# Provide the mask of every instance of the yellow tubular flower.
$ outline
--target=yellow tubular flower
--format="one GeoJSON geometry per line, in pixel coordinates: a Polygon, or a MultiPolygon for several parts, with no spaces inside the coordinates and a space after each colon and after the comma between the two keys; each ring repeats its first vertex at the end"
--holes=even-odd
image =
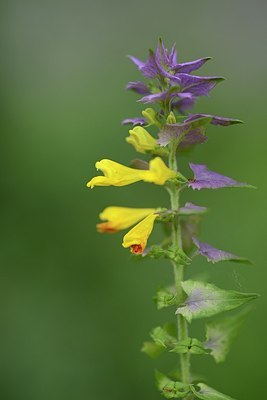
{"type": "Polygon", "coordinates": [[[111,160],[103,159],[95,164],[96,168],[103,172],[104,176],[98,176],[91,179],[87,184],[88,187],[92,188],[95,186],[123,186],[131,184],[136,182],[142,180],[142,175],[144,171],[127,167],[111,160]]]}
{"type": "Polygon", "coordinates": [[[147,182],[152,182],[159,185],[164,185],[167,180],[175,177],[178,174],[174,171],[167,167],[160,157],[155,157],[157,158],[152,159],[149,164],[149,171],[144,171],[147,172],[146,176],[142,179],[147,182]]]}
{"type": "Polygon", "coordinates": [[[129,131],[130,136],[125,139],[128,143],[133,145],[136,151],[142,153],[146,153],[146,151],[152,151],[157,145],[157,140],[151,136],[147,130],[140,126],[138,126],[133,129],[129,131]]]}
{"type": "Polygon", "coordinates": [[[154,222],[158,215],[152,213],[145,218],[135,226],[124,236],[122,245],[125,249],[126,248],[130,247],[132,253],[137,254],[142,254],[146,246],[148,238],[151,233],[153,228],[154,222]]]}
{"type": "Polygon", "coordinates": [[[177,173],[166,166],[160,157],[157,157],[150,161],[149,166],[149,170],[143,170],[131,168],[125,166],[111,160],[105,159],[100,161],[95,164],[97,169],[101,170],[104,174],[104,176],[98,176],[91,179],[87,184],[88,187],[92,188],[95,186],[123,186],[131,184],[141,180],[148,182],[154,183],[160,185],[164,185],[167,180],[175,177],[177,173]]]}
{"type": "Polygon", "coordinates": [[[100,213],[99,218],[103,221],[107,221],[102,223],[97,224],[97,228],[98,232],[105,233],[114,233],[120,230],[125,229],[135,224],[144,218],[148,215],[156,211],[156,209],[150,208],[135,208],[119,207],[115,207],[111,206],[104,209],[102,213],[100,213]]]}

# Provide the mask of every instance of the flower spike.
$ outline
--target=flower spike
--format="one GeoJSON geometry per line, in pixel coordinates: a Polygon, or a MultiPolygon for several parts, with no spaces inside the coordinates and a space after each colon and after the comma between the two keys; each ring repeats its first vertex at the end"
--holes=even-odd
{"type": "Polygon", "coordinates": [[[91,188],[95,186],[125,186],[141,181],[163,186],[170,195],[170,203],[168,207],[150,208],[106,207],[99,215],[101,222],[97,224],[97,230],[102,233],[113,233],[130,228],[123,238],[122,247],[130,249],[131,253],[143,256],[135,258],[138,260],[147,258],[169,260],[174,271],[174,280],[165,288],[160,288],[155,300],[158,309],[175,306],[177,318],[176,324],[166,324],[153,330],[151,334],[152,341],[145,342],[142,351],[154,358],[166,350],[180,357],[179,371],[171,377],[156,372],[157,386],[161,394],[168,399],[235,400],[192,378],[190,363],[191,356],[209,354],[218,362],[223,361],[237,326],[235,314],[232,321],[212,322],[207,325],[207,336],[206,343],[190,336],[188,323],[194,319],[212,317],[223,312],[233,310],[257,298],[257,294],[222,289],[212,284],[193,280],[187,280],[185,274],[188,265],[195,261],[195,256],[200,255],[213,264],[222,261],[250,263],[247,259],[214,247],[197,239],[201,217],[208,209],[188,201],[181,207],[180,195],[190,188],[198,190],[231,187],[253,187],[242,182],[209,170],[205,164],[189,164],[193,176],[189,180],[180,172],[184,163],[179,160],[196,146],[206,142],[208,138],[207,131],[211,125],[225,127],[243,123],[239,120],[205,113],[185,114],[195,103],[198,97],[207,95],[223,78],[216,76],[200,76],[192,74],[204,65],[211,57],[206,57],[182,63],[178,59],[175,44],[169,52],[160,38],[155,51],[149,50],[148,59],[144,62],[130,55],[131,60],[146,79],[146,81],[130,81],[126,88],[139,95],[139,102],[147,104],[157,104],[142,111],[139,117],[123,119],[122,125],[131,125],[126,142],[132,145],[137,152],[144,154],[145,159],[135,159],[127,166],[108,159],[104,159],[96,163],[96,168],[103,172],[102,176],[93,177],[86,185],[91,188]],[[165,235],[158,244],[153,244],[145,248],[156,221],[163,226],[165,235]],[[163,156],[168,156],[168,165],[162,160],[163,156]]]}

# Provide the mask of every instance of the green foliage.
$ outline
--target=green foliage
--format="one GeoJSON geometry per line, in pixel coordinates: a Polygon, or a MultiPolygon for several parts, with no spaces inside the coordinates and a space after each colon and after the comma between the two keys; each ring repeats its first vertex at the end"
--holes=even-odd
{"type": "Polygon", "coordinates": [[[222,312],[234,309],[248,302],[257,298],[258,294],[253,294],[243,293],[231,290],[224,290],[219,288],[214,285],[202,282],[198,282],[189,280],[181,283],[183,289],[188,296],[184,303],[179,306],[176,313],[184,316],[190,323],[192,319],[208,317],[218,314],[222,312]]]}
{"type": "Polygon", "coordinates": [[[144,342],[142,347],[141,350],[143,352],[149,356],[150,358],[155,359],[159,357],[164,351],[164,347],[161,346],[156,344],[156,343],[151,341],[147,341],[145,342],[144,342]]]}
{"type": "Polygon", "coordinates": [[[190,393],[191,389],[190,390],[190,385],[177,381],[173,381],[163,374],[157,371],[156,372],[156,385],[158,389],[165,398],[169,399],[180,398],[184,398],[190,393]]]}
{"type": "Polygon", "coordinates": [[[156,259],[163,258],[171,260],[182,265],[187,265],[191,263],[191,259],[187,256],[183,250],[172,245],[165,249],[158,245],[152,245],[147,252],[142,258],[147,257],[156,259]]]}
{"type": "Polygon", "coordinates": [[[192,385],[191,384],[191,389],[197,398],[203,400],[234,400],[234,399],[211,388],[205,384],[204,383],[200,383],[196,386],[201,390],[196,390],[194,386],[192,385]]]}
{"type": "Polygon", "coordinates": [[[156,304],[158,309],[160,310],[161,309],[172,306],[176,304],[176,296],[174,292],[170,290],[166,289],[160,289],[154,298],[156,304]]]}
{"type": "Polygon", "coordinates": [[[170,351],[173,352],[183,354],[189,353],[197,355],[209,354],[211,352],[207,350],[202,342],[195,338],[188,338],[190,337],[178,342],[177,345],[170,351]]]}
{"type": "Polygon", "coordinates": [[[230,349],[232,342],[237,335],[239,331],[241,326],[244,322],[250,309],[242,312],[236,315],[211,322],[206,325],[206,341],[204,344],[205,347],[211,350],[211,354],[214,358],[217,363],[225,361],[225,359],[230,349]]]}
{"type": "Polygon", "coordinates": [[[162,327],[158,327],[154,328],[150,335],[154,342],[159,346],[166,348],[175,346],[177,342],[176,338],[168,332],[166,328],[162,327]]]}

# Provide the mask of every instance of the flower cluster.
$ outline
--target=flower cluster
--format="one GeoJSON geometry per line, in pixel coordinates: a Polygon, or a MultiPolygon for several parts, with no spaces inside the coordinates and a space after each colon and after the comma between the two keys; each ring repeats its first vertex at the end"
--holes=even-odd
{"type": "Polygon", "coordinates": [[[143,109],[141,117],[124,119],[123,123],[132,125],[126,140],[136,151],[150,159],[141,161],[137,165],[129,167],[108,159],[99,160],[95,167],[104,174],[93,177],[86,185],[90,188],[97,186],[125,186],[141,181],[162,186],[170,193],[170,207],[131,208],[118,206],[108,206],[99,215],[101,222],[97,224],[97,230],[102,233],[113,233],[132,227],[123,237],[122,246],[130,249],[133,254],[154,258],[170,260],[174,270],[175,284],[158,292],[155,298],[158,309],[175,306],[179,328],[157,327],[151,333],[152,342],[145,342],[142,350],[153,358],[166,350],[180,355],[179,378],[174,380],[158,372],[156,373],[157,387],[165,398],[175,398],[213,400],[213,399],[230,400],[230,397],[220,393],[201,382],[192,384],[190,369],[190,355],[211,354],[217,363],[225,360],[233,335],[244,318],[244,312],[231,319],[215,321],[206,325],[206,341],[201,341],[188,335],[188,325],[193,319],[211,317],[225,311],[234,309],[256,298],[257,295],[224,290],[209,283],[189,280],[184,280],[184,268],[198,255],[203,256],[212,264],[223,261],[250,263],[247,259],[216,248],[197,239],[200,217],[208,208],[187,202],[184,206],[180,206],[180,195],[183,190],[218,189],[228,187],[254,187],[211,170],[204,164],[188,163],[192,173],[188,178],[178,171],[177,158],[182,151],[189,151],[195,146],[206,142],[208,138],[206,132],[209,125],[225,127],[241,123],[238,119],[222,117],[202,113],[185,115],[186,110],[192,107],[199,96],[206,96],[223,78],[215,76],[200,76],[191,74],[206,63],[210,57],[183,63],[178,62],[175,46],[169,52],[160,39],[155,52],[150,49],[147,61],[143,62],[133,56],[129,57],[146,79],[145,82],[129,82],[127,88],[142,96],[138,102],[154,104],[153,108],[143,109]],[[156,220],[164,226],[167,236],[161,244],[146,246],[156,220]],[[157,136],[152,135],[150,127],[157,131],[157,136]]]}

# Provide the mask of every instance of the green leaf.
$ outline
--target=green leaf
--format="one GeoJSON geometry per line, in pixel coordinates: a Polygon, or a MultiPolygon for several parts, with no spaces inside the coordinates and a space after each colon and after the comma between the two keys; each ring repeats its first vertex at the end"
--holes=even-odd
{"type": "Polygon", "coordinates": [[[177,309],[176,314],[182,314],[190,323],[192,319],[208,317],[218,314],[222,312],[234,309],[248,302],[257,298],[258,294],[244,293],[231,290],[224,290],[207,283],[188,280],[181,283],[183,289],[188,296],[184,303],[177,309]]]}
{"type": "Polygon", "coordinates": [[[191,260],[183,251],[182,249],[177,248],[173,246],[169,246],[167,249],[163,249],[162,247],[157,245],[153,245],[148,249],[147,253],[143,256],[141,256],[142,258],[147,257],[149,257],[155,259],[163,258],[175,261],[176,262],[183,265],[187,265],[190,264],[191,260]]]}
{"type": "Polygon", "coordinates": [[[191,260],[182,249],[174,247],[175,246],[169,246],[169,248],[167,250],[167,258],[176,262],[177,263],[184,265],[189,265],[191,262],[191,260]]]}
{"type": "Polygon", "coordinates": [[[156,372],[156,384],[158,389],[164,397],[168,399],[179,398],[185,398],[190,392],[190,386],[181,382],[177,381],[173,381],[163,374],[157,371],[156,372]]]}
{"type": "Polygon", "coordinates": [[[165,289],[160,289],[154,298],[155,302],[157,306],[158,310],[175,305],[176,303],[176,296],[171,290],[165,289]]]}
{"type": "Polygon", "coordinates": [[[247,316],[250,309],[246,309],[246,310],[236,315],[211,322],[206,325],[206,341],[204,344],[205,348],[211,349],[211,354],[214,358],[217,363],[224,362],[228,353],[232,342],[237,335],[239,331],[241,326],[244,322],[247,316]]]}
{"type": "Polygon", "coordinates": [[[204,346],[202,342],[201,342],[197,339],[189,337],[182,341],[178,341],[177,345],[170,351],[173,352],[182,354],[189,353],[198,355],[209,354],[209,351],[206,350],[204,346]]]}
{"type": "Polygon", "coordinates": [[[219,392],[214,389],[210,388],[210,387],[203,383],[200,383],[196,386],[201,389],[198,392],[193,385],[191,385],[191,389],[197,398],[203,400],[234,400],[233,398],[219,392]]]}
{"type": "Polygon", "coordinates": [[[154,328],[150,335],[153,340],[157,345],[162,347],[165,348],[169,347],[173,347],[176,345],[177,341],[175,337],[170,334],[169,333],[167,330],[161,327],[158,327],[154,328]]]}
{"type": "Polygon", "coordinates": [[[159,357],[164,351],[164,347],[160,346],[153,342],[149,341],[145,342],[144,342],[142,347],[141,350],[143,352],[153,359],[155,359],[159,357]]]}

